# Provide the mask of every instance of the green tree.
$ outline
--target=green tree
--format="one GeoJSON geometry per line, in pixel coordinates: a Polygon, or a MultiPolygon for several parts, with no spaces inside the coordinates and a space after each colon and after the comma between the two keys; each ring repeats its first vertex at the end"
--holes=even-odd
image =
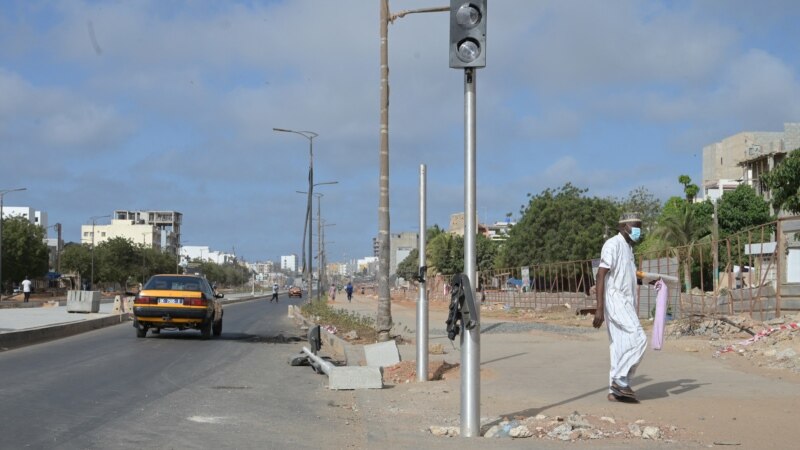
{"type": "Polygon", "coordinates": [[[793,214],[800,214],[800,148],[792,151],[771,171],[762,178],[767,187],[771,190],[772,198],[772,206],[776,212],[782,210],[787,211],[793,214]]]}
{"type": "Polygon", "coordinates": [[[396,275],[405,279],[406,280],[414,280],[418,274],[419,268],[419,249],[416,248],[411,250],[408,256],[403,261],[398,264],[396,271],[396,275]]]}
{"type": "Polygon", "coordinates": [[[626,212],[635,212],[639,213],[643,223],[642,227],[645,235],[652,231],[659,215],[662,209],[662,204],[646,187],[640,186],[631,191],[626,199],[622,199],[618,202],[621,211],[626,212]]]}
{"type": "Polygon", "coordinates": [[[44,229],[19,216],[3,218],[2,237],[3,242],[2,249],[2,280],[0,280],[0,286],[5,286],[9,283],[22,281],[26,276],[36,278],[44,276],[48,272],[49,255],[47,246],[44,242],[44,229]]]}
{"type": "Polygon", "coordinates": [[[428,242],[426,258],[430,273],[454,274],[463,272],[464,263],[464,244],[463,237],[448,233],[441,233],[428,242]]]}
{"type": "Polygon", "coordinates": [[[717,209],[719,229],[723,237],[743,230],[749,228],[767,223],[773,220],[770,214],[769,205],[763,198],[758,195],[752,187],[742,184],[737,187],[734,191],[725,192],[720,199],[717,209]]]}
{"type": "MultiPolygon", "coordinates": [[[[448,274],[459,273],[463,271],[463,249],[464,241],[462,237],[442,232],[437,226],[428,230],[428,235],[434,236],[427,245],[426,263],[428,267],[428,273],[433,274],[439,273],[448,274]]],[[[478,272],[493,268],[497,254],[498,246],[496,242],[492,241],[481,234],[476,234],[476,264],[478,272]]],[[[409,254],[398,266],[396,272],[397,276],[409,280],[415,279],[418,274],[419,266],[419,249],[413,249],[409,254]]]]}
{"type": "Polygon", "coordinates": [[[78,274],[83,279],[88,279],[91,269],[91,251],[89,246],[76,243],[69,243],[64,246],[60,256],[62,269],[66,272],[73,272],[78,274]]]}
{"type": "Polygon", "coordinates": [[[143,277],[142,268],[141,253],[137,251],[133,243],[130,239],[119,237],[115,237],[96,245],[94,253],[95,266],[94,270],[95,276],[95,282],[111,283],[115,283],[124,288],[129,282],[138,281],[143,277]]]}
{"type": "Polygon", "coordinates": [[[531,197],[527,206],[522,207],[520,213],[521,218],[510,231],[508,238],[502,245],[498,259],[498,266],[508,267],[532,265],[542,263],[581,260],[586,260],[596,257],[599,253],[605,238],[613,235],[620,213],[618,206],[612,200],[585,196],[587,189],[580,189],[569,183],[556,190],[547,189],[538,195],[531,197]]]}
{"type": "Polygon", "coordinates": [[[140,245],[135,248],[136,256],[136,260],[141,262],[144,267],[142,271],[145,280],[156,274],[170,274],[175,272],[176,268],[176,256],[171,253],[165,252],[160,249],[140,245]]]}
{"type": "Polygon", "coordinates": [[[691,274],[692,258],[694,247],[699,240],[710,233],[709,221],[702,209],[688,202],[675,204],[675,209],[664,210],[652,236],[659,241],[661,248],[669,248],[674,252],[683,266],[684,274],[685,291],[689,292],[691,288],[691,274]]]}
{"type": "Polygon", "coordinates": [[[680,175],[678,180],[684,187],[685,198],[688,203],[693,203],[694,199],[699,191],[699,187],[691,182],[691,178],[687,175],[680,175]]]}

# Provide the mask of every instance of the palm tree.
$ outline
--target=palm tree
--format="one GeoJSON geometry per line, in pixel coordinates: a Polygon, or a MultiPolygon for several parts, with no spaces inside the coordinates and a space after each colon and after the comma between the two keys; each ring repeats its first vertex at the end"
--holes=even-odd
{"type": "Polygon", "coordinates": [[[693,204],[683,203],[674,213],[661,218],[653,234],[661,242],[661,248],[670,248],[683,263],[685,290],[688,294],[691,289],[691,267],[693,250],[696,243],[710,234],[710,228],[708,224],[698,218],[693,204]]]}

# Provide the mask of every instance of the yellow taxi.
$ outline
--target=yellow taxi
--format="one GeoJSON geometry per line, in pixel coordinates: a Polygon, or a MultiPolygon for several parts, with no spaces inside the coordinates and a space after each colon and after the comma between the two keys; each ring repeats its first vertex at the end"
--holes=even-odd
{"type": "Polygon", "coordinates": [[[219,300],[224,294],[217,294],[205,278],[195,275],[154,275],[147,282],[134,300],[133,314],[137,337],[142,338],[146,337],[148,330],[152,329],[154,333],[158,333],[163,329],[172,329],[179,330],[192,329],[199,330],[203,339],[221,335],[223,311],[219,300]]]}

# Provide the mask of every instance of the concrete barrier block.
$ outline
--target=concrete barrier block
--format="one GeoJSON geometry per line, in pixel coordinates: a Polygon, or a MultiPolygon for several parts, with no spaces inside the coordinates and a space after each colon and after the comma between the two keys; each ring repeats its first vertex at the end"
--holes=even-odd
{"type": "Polygon", "coordinates": [[[366,365],[370,367],[385,367],[394,365],[400,362],[400,355],[395,340],[391,340],[389,341],[367,345],[364,346],[366,365]]]}
{"type": "Polygon", "coordinates": [[[334,390],[376,389],[380,389],[383,387],[381,370],[377,367],[343,366],[345,367],[336,367],[331,370],[329,374],[329,389],[334,390]]]}
{"type": "Polygon", "coordinates": [[[100,291],[85,291],[71,290],[67,292],[67,312],[71,313],[75,312],[82,313],[95,313],[99,312],[100,306],[100,291]]]}

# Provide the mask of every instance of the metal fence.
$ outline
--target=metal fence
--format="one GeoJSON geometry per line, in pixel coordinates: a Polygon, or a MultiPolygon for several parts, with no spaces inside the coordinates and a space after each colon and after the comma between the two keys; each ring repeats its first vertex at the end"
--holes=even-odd
{"type": "MultiPolygon", "coordinates": [[[[668,312],[675,318],[688,317],[693,315],[746,314],[756,319],[765,320],[790,311],[800,311],[800,279],[795,282],[795,273],[800,277],[800,217],[790,217],[714,240],[709,236],[687,246],[668,248],[636,255],[638,270],[676,277],[680,282],[668,284],[670,290],[668,312]]],[[[482,302],[501,303],[513,308],[540,309],[567,305],[578,312],[592,310],[596,307],[594,285],[599,260],[587,260],[541,264],[531,264],[527,266],[478,272],[478,295],[482,302]]],[[[432,301],[449,301],[449,283],[452,276],[439,274],[428,278],[428,298],[432,301]]],[[[638,312],[641,319],[652,316],[655,306],[656,291],[652,286],[644,282],[639,288],[638,312]]]]}

